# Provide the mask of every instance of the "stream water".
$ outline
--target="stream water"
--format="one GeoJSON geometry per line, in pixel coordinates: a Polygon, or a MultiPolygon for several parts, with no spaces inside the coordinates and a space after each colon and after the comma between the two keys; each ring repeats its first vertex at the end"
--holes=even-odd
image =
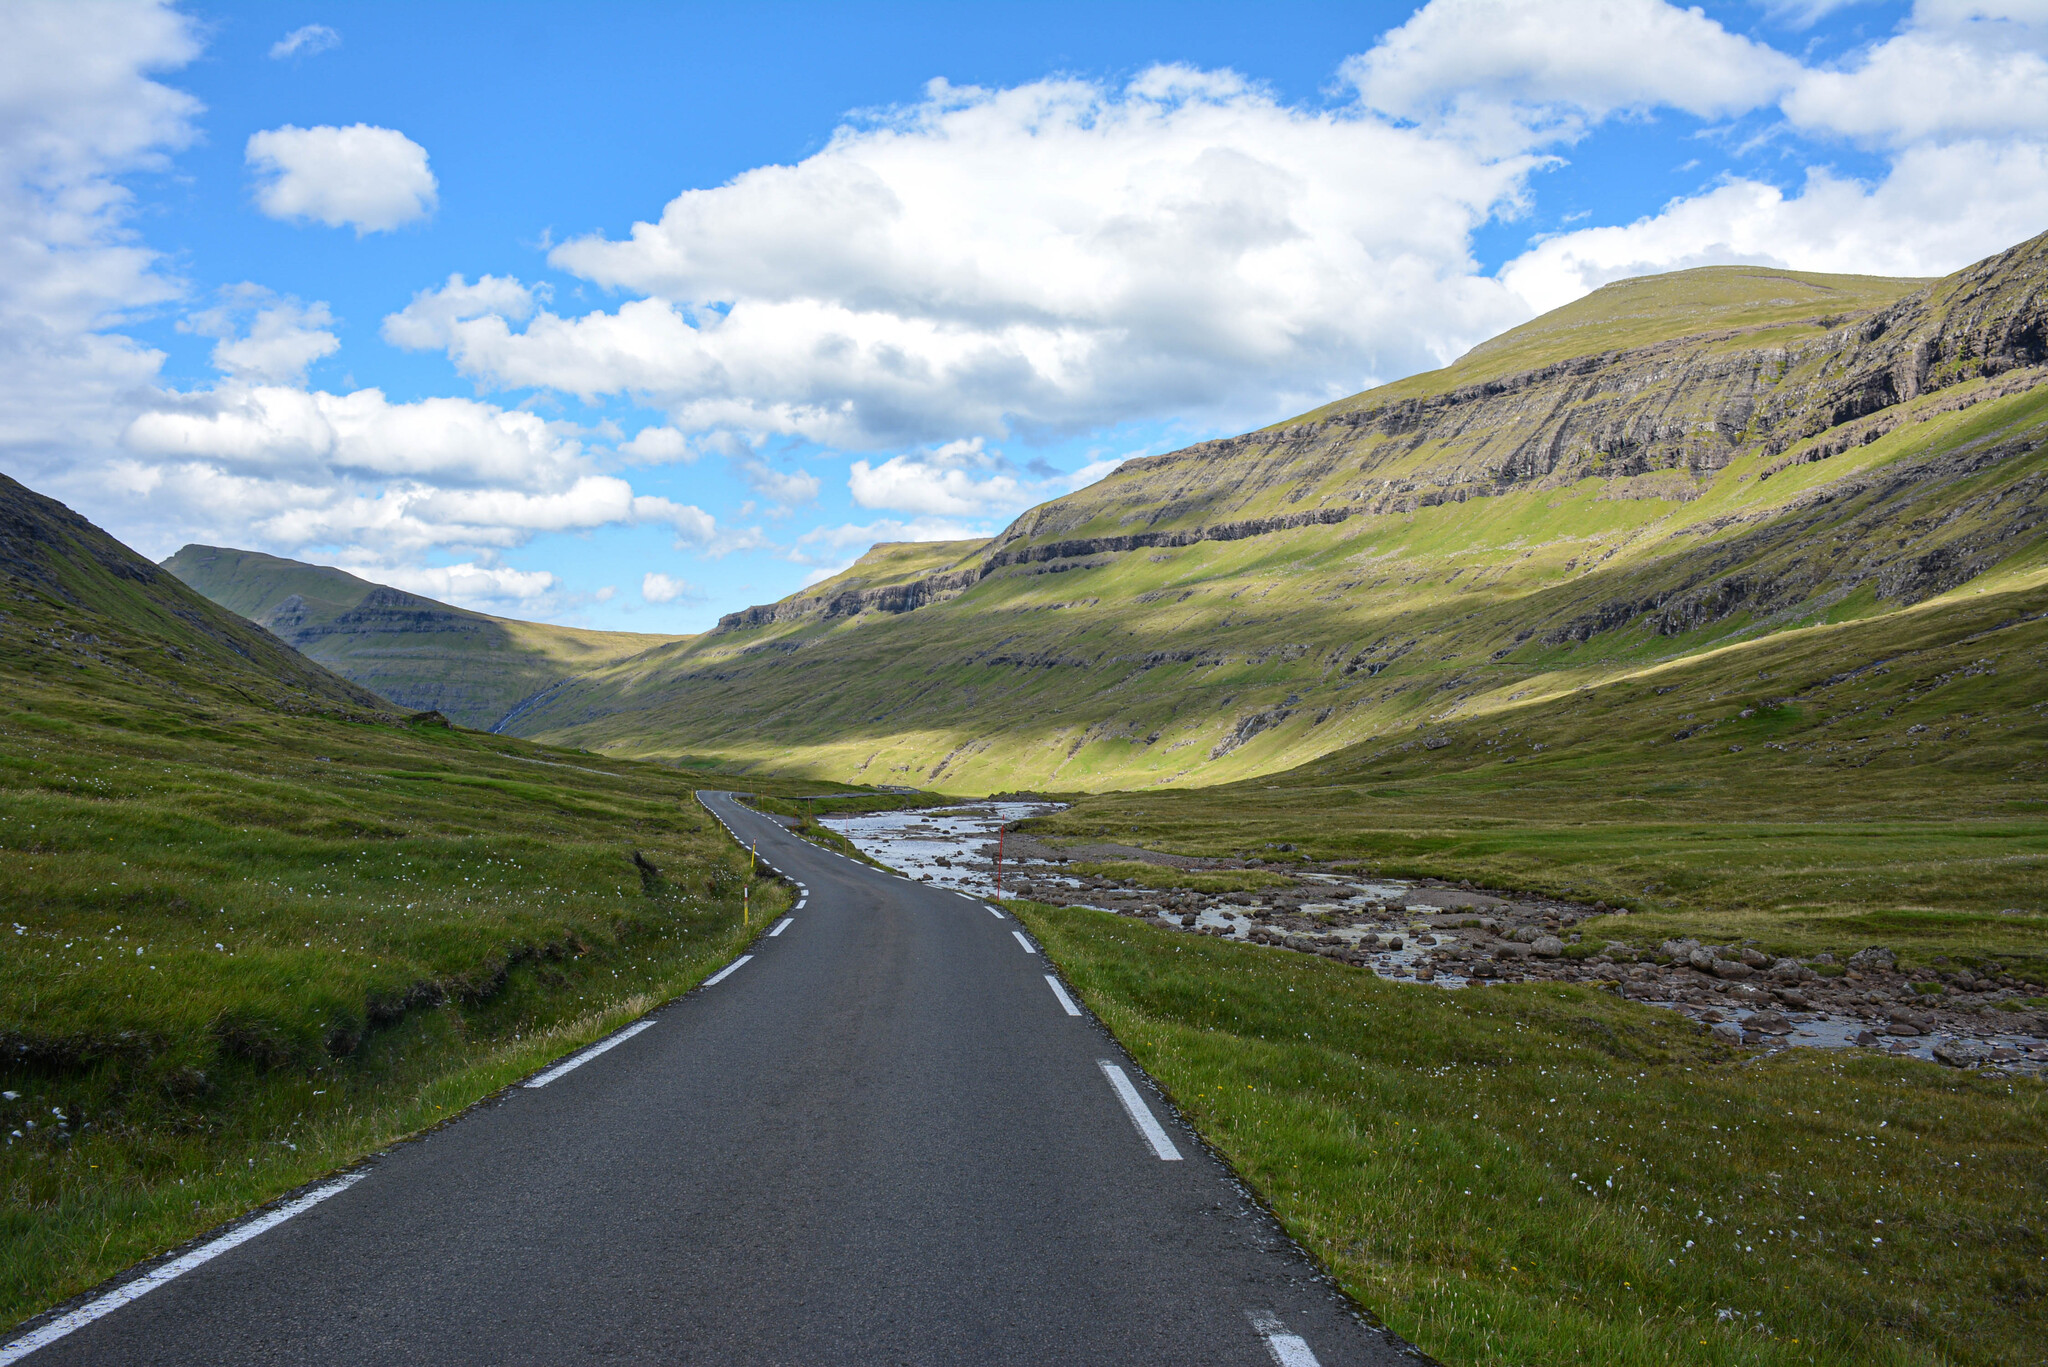
{"type": "MultiPolygon", "coordinates": [[[[997,829],[1062,808],[1062,804],[1015,801],[968,804],[951,808],[902,810],[822,820],[870,857],[919,881],[985,898],[997,895],[997,829]]],[[[1328,897],[1300,905],[1303,913],[1348,912],[1375,917],[1376,925],[1339,928],[1327,933],[1355,947],[1370,937],[1375,941],[1370,966],[1378,976],[1453,989],[1469,986],[1475,980],[1420,962],[1440,942],[1430,929],[1408,919],[1445,911],[1441,892],[1401,880],[1309,873],[1295,876],[1328,886],[1328,897]]],[[[1871,1027],[1858,1017],[1810,1011],[1783,1013],[1793,1030],[1767,1040],[1772,1047],[1852,1048],[1871,1027]]],[[[1085,885],[1058,862],[1021,858],[1006,848],[999,872],[1005,891],[1015,896],[1021,882],[1036,890],[1060,889],[1070,894],[1085,885]]],[[[2048,1069],[2048,1039],[2022,1034],[1971,1037],[2012,1056],[1997,1060],[2000,1067],[2035,1073],[2048,1069]]],[[[1158,918],[1191,928],[1211,926],[1239,939],[1249,935],[1254,919],[1230,907],[1211,904],[1197,911],[1161,913],[1158,918]]],[[[1643,1003],[1678,1011],[1696,1020],[1745,1022],[1759,1010],[1731,1002],[1716,1007],[1651,999],[1643,1003]]],[[[1949,1036],[1880,1036],[1874,1046],[1894,1054],[1930,1059],[1949,1036]]]]}

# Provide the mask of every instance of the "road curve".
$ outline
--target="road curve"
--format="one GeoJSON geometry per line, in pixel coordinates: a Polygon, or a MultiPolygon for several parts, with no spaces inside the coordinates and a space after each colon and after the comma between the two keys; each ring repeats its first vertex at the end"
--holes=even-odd
{"type": "Polygon", "coordinates": [[[31,1364],[187,1364],[1034,1364],[1415,1364],[1420,1355],[1363,1322],[1192,1135],[1113,1041],[1077,1006],[1016,922],[958,894],[915,884],[810,845],[722,794],[704,795],[710,811],[802,889],[800,908],[762,933],[737,966],[608,1040],[421,1139],[381,1154],[357,1180],[30,1351],[18,1340],[4,1356],[31,1364]]]}

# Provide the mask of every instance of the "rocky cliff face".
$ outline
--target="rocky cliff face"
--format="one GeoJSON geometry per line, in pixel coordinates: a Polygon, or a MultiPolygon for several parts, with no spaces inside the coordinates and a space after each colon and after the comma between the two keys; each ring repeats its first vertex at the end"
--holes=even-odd
{"type": "Polygon", "coordinates": [[[716,633],[571,682],[520,713],[519,733],[639,754],[718,753],[852,777],[999,787],[1214,781],[1287,766],[1393,728],[1417,728],[1490,698],[1500,705],[1552,686],[1798,626],[1898,610],[2027,560],[2048,517],[2048,237],[1936,282],[1891,282],[1725,268],[1627,283],[1495,340],[1449,369],[1364,393],[1276,427],[1127,463],[1097,485],[1029,511],[989,542],[894,558],[782,602],[729,616],[716,633]]]}

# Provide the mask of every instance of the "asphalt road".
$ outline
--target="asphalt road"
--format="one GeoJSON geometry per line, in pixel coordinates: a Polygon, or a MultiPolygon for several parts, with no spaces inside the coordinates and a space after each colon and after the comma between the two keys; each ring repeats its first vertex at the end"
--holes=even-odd
{"type": "Polygon", "coordinates": [[[800,841],[767,819],[714,794],[707,805],[804,891],[801,908],[734,970],[651,1014],[644,1028],[537,1087],[530,1084],[370,1163],[358,1181],[24,1356],[31,1367],[65,1364],[823,1364],[1414,1364],[1412,1352],[1357,1319],[1087,1014],[1072,1014],[1016,922],[976,901],[893,877],[800,841]]]}

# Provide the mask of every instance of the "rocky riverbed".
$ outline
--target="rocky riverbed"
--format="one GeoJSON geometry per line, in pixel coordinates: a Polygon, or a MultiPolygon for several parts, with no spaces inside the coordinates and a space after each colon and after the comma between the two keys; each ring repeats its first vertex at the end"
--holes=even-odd
{"type": "MultiPolygon", "coordinates": [[[[1706,944],[1688,939],[1648,944],[1613,938],[1625,924],[1605,907],[1439,881],[1379,879],[1352,865],[1172,856],[1121,845],[1052,845],[1010,832],[1001,843],[1004,894],[1134,916],[1174,929],[1333,958],[1388,978],[1447,987],[1530,981],[1584,982],[1680,1012],[1730,1042],[1756,1047],[1872,1047],[1960,1066],[2038,1073],[2048,1070],[2048,1014],[2040,986],[2014,978],[2001,965],[1900,967],[1890,949],[1873,945],[1847,957],[1773,958],[1754,943],[1706,944]],[[1194,886],[1227,871],[1257,873],[1254,891],[1205,892],[1194,886]],[[1148,864],[1143,876],[1116,877],[1085,866],[1148,864]],[[1598,917],[1597,944],[1581,926],[1598,917]]],[[[918,879],[984,897],[996,892],[996,829],[1056,808],[1022,801],[883,813],[826,821],[871,857],[918,879]]]]}

